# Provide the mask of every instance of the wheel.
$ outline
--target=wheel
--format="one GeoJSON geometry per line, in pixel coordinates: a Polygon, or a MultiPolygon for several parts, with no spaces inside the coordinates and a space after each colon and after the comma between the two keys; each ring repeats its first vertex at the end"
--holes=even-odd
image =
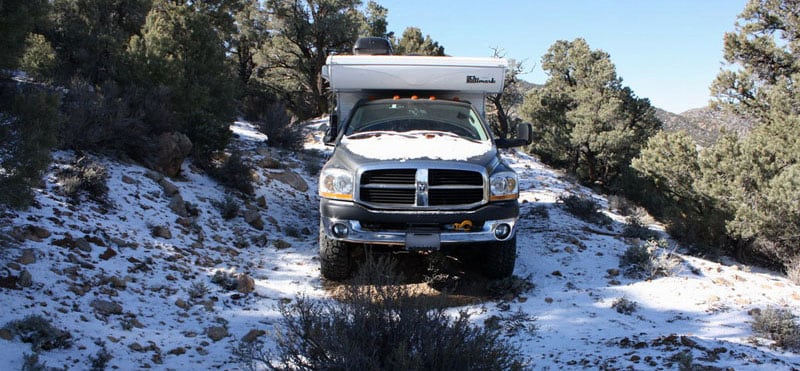
{"type": "Polygon", "coordinates": [[[332,280],[341,280],[346,278],[350,275],[352,264],[350,244],[346,242],[334,240],[326,236],[324,232],[320,229],[319,244],[319,252],[321,269],[321,273],[324,278],[332,280]]]}
{"type": "Polygon", "coordinates": [[[509,277],[513,274],[516,258],[516,236],[506,241],[496,242],[484,249],[483,255],[484,261],[482,266],[484,274],[489,277],[497,279],[509,277]]]}

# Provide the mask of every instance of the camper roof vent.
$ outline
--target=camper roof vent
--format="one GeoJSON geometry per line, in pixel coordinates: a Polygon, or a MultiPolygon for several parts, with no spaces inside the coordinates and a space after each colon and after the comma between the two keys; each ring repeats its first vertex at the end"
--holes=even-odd
{"type": "Polygon", "coordinates": [[[379,37],[360,37],[355,43],[353,49],[353,55],[392,55],[392,48],[389,40],[379,37]]]}

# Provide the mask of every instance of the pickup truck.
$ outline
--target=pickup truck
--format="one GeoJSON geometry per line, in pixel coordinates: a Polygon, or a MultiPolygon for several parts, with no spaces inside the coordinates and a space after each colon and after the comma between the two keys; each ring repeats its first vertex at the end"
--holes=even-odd
{"type": "Polygon", "coordinates": [[[519,212],[517,175],[502,158],[500,149],[531,144],[530,124],[522,124],[517,129],[518,139],[495,139],[485,119],[485,96],[502,92],[506,61],[495,58],[467,58],[378,55],[336,55],[328,58],[323,74],[336,98],[336,104],[325,139],[334,149],[320,173],[319,187],[320,205],[319,250],[322,277],[340,281],[350,275],[354,266],[353,254],[365,247],[379,247],[402,251],[469,250],[481,255],[482,270],[490,278],[502,278],[513,274],[516,257],[516,235],[519,212]]]}

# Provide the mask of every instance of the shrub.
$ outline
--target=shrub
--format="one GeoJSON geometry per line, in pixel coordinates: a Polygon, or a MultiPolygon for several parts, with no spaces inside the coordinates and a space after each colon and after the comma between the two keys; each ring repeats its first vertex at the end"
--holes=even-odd
{"type": "Polygon", "coordinates": [[[69,348],[71,345],[71,334],[67,331],[59,329],[54,326],[46,319],[39,315],[29,315],[23,319],[11,322],[6,324],[5,328],[21,338],[23,342],[31,343],[32,349],[36,352],[43,350],[50,350],[58,348],[69,348]]]}
{"type": "Polygon", "coordinates": [[[56,54],[54,49],[51,44],[47,41],[43,35],[31,33],[27,35],[25,42],[26,44],[26,49],[20,61],[21,68],[32,77],[39,81],[49,81],[54,75],[57,64],[56,54]]]}
{"type": "Polygon", "coordinates": [[[754,320],[752,324],[753,331],[758,335],[775,341],[775,346],[792,351],[800,350],[800,326],[796,321],[796,317],[790,310],[770,307],[764,310],[754,310],[750,312],[754,320]]]}
{"type": "Polygon", "coordinates": [[[106,199],[108,191],[108,187],[106,183],[108,178],[107,170],[101,165],[84,156],[80,156],[67,166],[57,171],[55,175],[57,180],[60,185],[60,191],[66,196],[70,198],[73,203],[80,203],[82,196],[86,196],[90,199],[100,203],[107,203],[106,199]]]}
{"type": "Polygon", "coordinates": [[[653,278],[671,276],[680,261],[673,256],[673,251],[667,251],[668,243],[664,240],[649,240],[642,244],[630,246],[620,258],[620,267],[623,268],[626,276],[651,279],[653,278]]]}
{"type": "Polygon", "coordinates": [[[785,265],[787,276],[790,280],[797,285],[800,285],[800,255],[790,258],[788,264],[785,265]]]}
{"type": "Polygon", "coordinates": [[[114,357],[108,351],[104,345],[97,353],[95,356],[88,356],[91,363],[91,371],[101,371],[106,369],[108,362],[114,357]]]}
{"type": "Polygon", "coordinates": [[[24,371],[46,371],[51,369],[43,362],[40,362],[38,354],[34,353],[35,354],[29,354],[25,353],[23,356],[23,364],[21,370],[24,371]]]}
{"type": "Polygon", "coordinates": [[[234,218],[238,215],[241,206],[232,195],[226,195],[224,199],[212,203],[219,210],[221,215],[225,220],[229,220],[234,218]]]}
{"type": "Polygon", "coordinates": [[[209,168],[209,175],[225,186],[239,191],[245,194],[251,194],[255,191],[252,182],[252,168],[242,160],[241,152],[235,151],[225,159],[221,166],[209,168]]]}
{"type": "Polygon", "coordinates": [[[304,138],[301,125],[293,122],[287,111],[284,103],[280,102],[272,102],[265,105],[259,114],[257,124],[260,131],[268,136],[268,145],[294,151],[298,151],[303,148],[304,138]]]}
{"type": "Polygon", "coordinates": [[[188,295],[192,299],[198,299],[203,297],[209,293],[209,287],[205,283],[201,281],[196,281],[198,282],[193,282],[187,290],[188,295]]]}
{"type": "Polygon", "coordinates": [[[559,196],[559,201],[562,202],[567,212],[587,222],[606,226],[611,224],[611,219],[601,212],[601,208],[597,201],[590,197],[585,197],[571,194],[569,195],[563,195],[559,196]]]}
{"type": "Polygon", "coordinates": [[[255,345],[242,344],[236,354],[245,365],[252,368],[263,366],[279,369],[387,369],[392,370],[425,369],[522,369],[523,363],[519,350],[501,338],[498,329],[482,328],[471,324],[469,314],[463,311],[454,317],[446,312],[444,306],[432,306],[429,299],[414,297],[400,284],[402,277],[394,273],[394,263],[382,259],[372,260],[368,259],[352,282],[346,286],[341,301],[317,301],[302,297],[293,303],[280,305],[282,324],[276,338],[277,363],[271,363],[271,354],[255,345]]]}
{"type": "Polygon", "coordinates": [[[611,307],[621,314],[630,315],[637,310],[638,304],[634,301],[632,301],[624,297],[622,297],[617,299],[613,302],[611,307]]]}
{"type": "Polygon", "coordinates": [[[41,183],[43,173],[52,160],[50,152],[56,143],[55,129],[60,119],[57,108],[60,99],[58,95],[35,87],[28,87],[20,89],[0,87],[0,203],[17,208],[24,208],[31,204],[34,198],[31,189],[41,183]]]}
{"type": "Polygon", "coordinates": [[[658,233],[649,229],[641,220],[638,216],[632,215],[626,218],[626,224],[623,230],[622,235],[624,237],[635,238],[639,238],[644,240],[653,239],[658,237],[658,233]]]}

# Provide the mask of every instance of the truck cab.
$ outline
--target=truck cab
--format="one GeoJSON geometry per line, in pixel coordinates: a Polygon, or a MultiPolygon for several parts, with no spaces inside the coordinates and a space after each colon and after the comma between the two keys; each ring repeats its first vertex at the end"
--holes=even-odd
{"type": "Polygon", "coordinates": [[[507,63],[503,59],[405,56],[330,56],[323,71],[336,100],[336,109],[332,116],[325,142],[335,148],[320,173],[320,259],[322,276],[328,279],[339,280],[349,277],[353,267],[353,252],[360,246],[379,246],[400,251],[429,251],[470,248],[482,256],[483,271],[489,277],[500,278],[512,275],[516,257],[516,236],[519,211],[517,174],[504,162],[499,149],[530,143],[530,125],[520,125],[517,139],[495,139],[485,119],[485,95],[501,92],[507,63]]]}

